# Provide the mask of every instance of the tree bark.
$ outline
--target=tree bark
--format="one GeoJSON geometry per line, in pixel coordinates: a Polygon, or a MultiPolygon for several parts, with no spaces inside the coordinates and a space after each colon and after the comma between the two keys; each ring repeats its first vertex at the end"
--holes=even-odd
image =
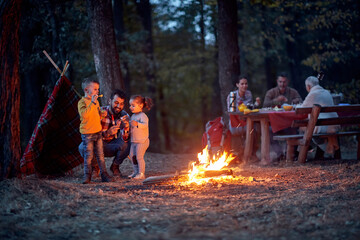
{"type": "MultiPolygon", "coordinates": [[[[126,47],[122,46],[125,44],[123,44],[124,40],[125,40],[124,35],[126,32],[124,21],[124,1],[122,0],[114,0],[113,2],[114,20],[115,34],[117,42],[120,43],[120,52],[122,52],[126,51],[126,47]]],[[[131,95],[131,90],[130,86],[131,78],[130,70],[128,62],[125,59],[121,62],[125,73],[123,77],[124,79],[125,92],[129,95],[131,95]]]]}
{"type": "Polygon", "coordinates": [[[100,85],[101,92],[105,95],[103,99],[109,99],[112,90],[117,88],[124,89],[124,84],[121,72],[118,52],[116,46],[113,16],[111,0],[87,0],[87,10],[90,23],[90,29],[92,49],[94,57],[95,66],[100,85]]]}
{"type": "Polygon", "coordinates": [[[160,97],[156,94],[160,91],[162,91],[161,88],[157,88],[156,79],[156,74],[154,54],[154,50],[152,34],[152,14],[151,5],[149,0],[142,0],[138,1],[135,1],[137,8],[138,13],[142,21],[143,28],[147,33],[146,39],[145,39],[143,51],[147,59],[147,64],[143,67],[145,67],[145,73],[147,81],[148,90],[151,96],[155,101],[155,105],[149,113],[148,116],[151,123],[149,130],[150,141],[155,143],[151,145],[151,150],[155,151],[159,151],[159,135],[157,119],[157,108],[156,103],[159,98],[160,97]]]}
{"type": "MultiPolygon", "coordinates": [[[[240,60],[238,43],[237,24],[237,7],[236,0],[218,0],[218,15],[219,26],[218,30],[219,58],[218,62],[219,70],[219,80],[221,97],[221,101],[223,112],[227,111],[226,99],[228,94],[232,89],[233,84],[236,80],[240,74],[240,60]]],[[[225,113],[223,117],[227,118],[225,113]]]]}
{"type": "MultiPolygon", "coordinates": [[[[200,79],[201,85],[205,85],[206,84],[205,57],[205,29],[204,8],[204,0],[198,0],[200,11],[200,19],[199,23],[200,31],[200,49],[201,53],[200,62],[200,79]]],[[[201,102],[205,105],[201,108],[202,125],[205,126],[205,125],[208,120],[208,113],[210,110],[206,95],[202,94],[201,98],[201,102]]]]}
{"type": "Polygon", "coordinates": [[[0,24],[0,57],[1,55],[0,67],[1,71],[0,80],[1,85],[0,90],[0,147],[0,180],[17,176],[20,176],[20,160],[21,156],[20,137],[20,88],[19,65],[19,35],[21,0],[5,0],[0,3],[0,15],[1,19],[0,24]]]}
{"type": "MultiPolygon", "coordinates": [[[[219,80],[219,73],[218,69],[216,69],[215,74],[215,76],[212,82],[213,93],[212,96],[212,102],[211,106],[212,106],[210,115],[211,119],[212,119],[221,115],[222,115],[222,108],[221,104],[218,103],[221,102],[221,98],[219,80]]],[[[215,39],[215,43],[214,46],[215,50],[213,58],[214,62],[214,63],[218,63],[218,23],[217,21],[218,17],[217,10],[217,6],[215,5],[211,5],[211,15],[213,19],[212,31],[214,35],[215,39]]]]}

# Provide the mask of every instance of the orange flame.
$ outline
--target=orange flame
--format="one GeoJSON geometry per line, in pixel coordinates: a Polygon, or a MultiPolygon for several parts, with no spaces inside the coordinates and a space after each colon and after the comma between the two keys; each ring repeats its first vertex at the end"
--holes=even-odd
{"type": "MultiPolygon", "coordinates": [[[[231,153],[229,154],[226,152],[219,156],[218,155],[214,155],[212,160],[208,150],[208,146],[206,146],[202,151],[201,153],[198,153],[198,158],[199,162],[193,162],[192,165],[192,169],[189,170],[188,175],[188,183],[192,183],[201,184],[208,182],[209,180],[214,178],[204,177],[206,171],[213,170],[220,170],[225,167],[228,166],[231,161],[235,158],[231,153]]],[[[224,176],[219,176],[221,177],[215,177],[218,178],[224,178],[224,176]]],[[[230,176],[226,176],[225,178],[226,178],[230,176]]]]}

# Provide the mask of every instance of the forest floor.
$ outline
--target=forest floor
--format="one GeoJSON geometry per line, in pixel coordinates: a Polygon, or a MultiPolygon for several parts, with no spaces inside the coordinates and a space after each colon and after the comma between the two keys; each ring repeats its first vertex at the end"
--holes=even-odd
{"type": "MultiPolygon", "coordinates": [[[[305,165],[280,163],[272,166],[261,166],[256,162],[231,166],[234,174],[233,180],[221,182],[215,180],[204,185],[186,184],[180,181],[171,181],[161,185],[143,185],[141,180],[119,179],[111,183],[102,183],[97,176],[90,185],[81,184],[83,167],[75,168],[72,174],[57,179],[38,179],[32,176],[22,179],[11,179],[0,182],[0,239],[179,239],[360,239],[360,162],[355,160],[357,153],[349,152],[350,159],[338,160],[309,161],[305,165]]],[[[147,176],[170,174],[187,170],[189,162],[195,161],[197,154],[165,154],[147,153],[145,157],[147,164],[147,176]]],[[[120,168],[124,175],[131,174],[131,164],[127,159],[120,168]]],[[[108,168],[112,159],[106,159],[108,168]]]]}

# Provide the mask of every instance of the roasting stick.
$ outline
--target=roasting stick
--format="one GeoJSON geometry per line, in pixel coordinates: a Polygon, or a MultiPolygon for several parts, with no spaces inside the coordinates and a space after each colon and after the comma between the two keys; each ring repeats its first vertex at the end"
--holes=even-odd
{"type": "Polygon", "coordinates": [[[57,70],[61,75],[62,73],[60,69],[56,64],[51,58],[45,50],[43,50],[43,52],[49,60],[57,70]]]}

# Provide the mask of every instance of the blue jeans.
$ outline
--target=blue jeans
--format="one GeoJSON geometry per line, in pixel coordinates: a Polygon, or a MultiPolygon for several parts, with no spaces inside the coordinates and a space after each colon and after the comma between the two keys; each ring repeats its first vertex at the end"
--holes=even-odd
{"type": "MultiPolygon", "coordinates": [[[[119,138],[115,138],[109,142],[107,142],[103,141],[103,146],[104,156],[107,157],[115,157],[113,161],[114,164],[120,165],[129,154],[130,150],[130,142],[124,142],[122,138],[120,136],[119,138]]],[[[79,151],[81,156],[84,158],[84,154],[85,150],[83,142],[79,145],[79,151]]],[[[95,157],[92,161],[93,164],[95,164],[95,157]]]]}
{"type": "Polygon", "coordinates": [[[91,134],[81,134],[83,150],[79,153],[83,153],[84,163],[84,172],[85,176],[87,175],[91,175],[92,171],[92,168],[91,163],[95,153],[96,157],[99,167],[101,173],[105,173],[106,171],[103,148],[103,143],[101,131],[97,133],[91,134]]]}

